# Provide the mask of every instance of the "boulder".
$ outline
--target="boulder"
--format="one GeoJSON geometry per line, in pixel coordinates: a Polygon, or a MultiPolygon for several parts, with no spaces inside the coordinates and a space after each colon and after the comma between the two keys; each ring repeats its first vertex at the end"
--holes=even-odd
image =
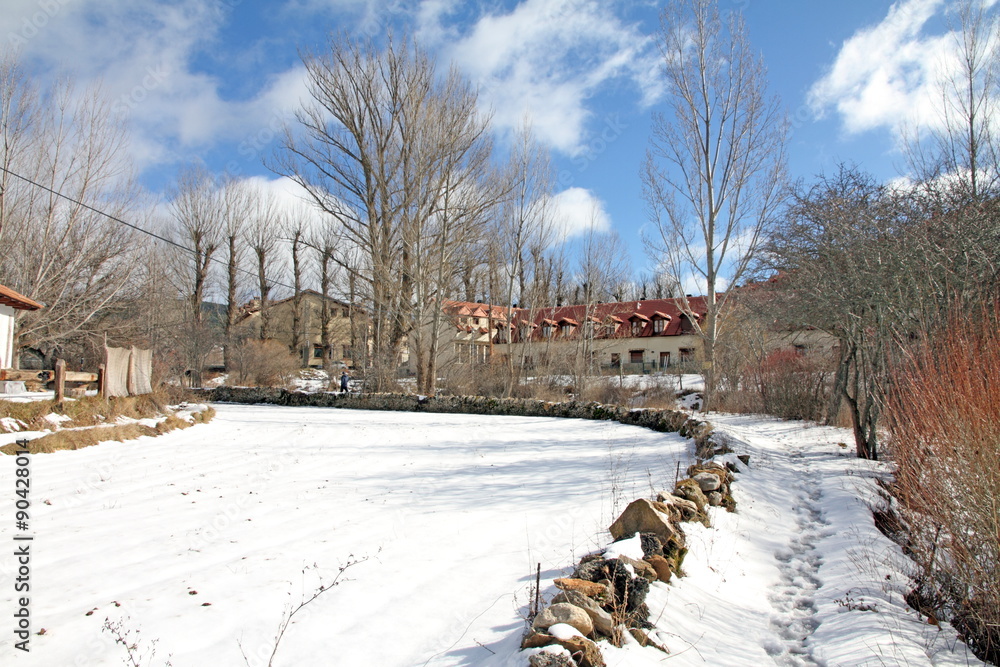
{"type": "Polygon", "coordinates": [[[573,638],[562,640],[557,640],[560,645],[569,650],[575,659],[581,667],[605,667],[606,663],[604,662],[603,657],[597,645],[592,641],[583,637],[573,637],[573,638]]]}
{"type": "Polygon", "coordinates": [[[703,513],[707,504],[707,499],[701,489],[700,485],[695,480],[688,478],[678,482],[673,494],[677,496],[695,503],[699,513],[703,513]]]}
{"type": "Polygon", "coordinates": [[[544,633],[532,633],[522,643],[522,649],[537,648],[542,648],[546,646],[560,646],[572,654],[573,660],[560,653],[539,653],[529,657],[529,664],[533,667],[561,667],[565,665],[573,667],[606,667],[603,657],[596,643],[583,637],[558,638],[544,633]],[[545,656],[550,656],[556,661],[550,661],[545,656]]]}
{"type": "Polygon", "coordinates": [[[557,623],[564,623],[575,628],[585,635],[589,635],[593,632],[594,626],[589,614],[584,609],[568,603],[555,603],[537,615],[532,624],[533,630],[544,630],[557,623]]]}
{"type": "Polygon", "coordinates": [[[669,582],[673,573],[669,561],[662,555],[653,554],[645,559],[654,570],[659,581],[665,582],[669,582]]]}
{"type": "Polygon", "coordinates": [[[650,581],[656,581],[658,578],[656,571],[651,564],[643,560],[636,560],[620,554],[617,559],[632,566],[638,576],[642,577],[650,581]]]}
{"type": "Polygon", "coordinates": [[[700,513],[696,503],[679,496],[672,494],[659,493],[657,496],[657,501],[671,507],[678,513],[680,517],[679,521],[703,521],[704,515],[700,513]]]}
{"type": "Polygon", "coordinates": [[[528,661],[529,667],[576,667],[576,663],[564,654],[556,654],[544,652],[529,656],[528,661]]]}
{"type": "Polygon", "coordinates": [[[576,591],[569,590],[558,593],[553,599],[553,603],[567,603],[572,604],[585,610],[591,618],[596,632],[606,636],[611,636],[614,625],[611,615],[599,606],[597,602],[583,594],[576,591]]]}
{"type": "Polygon", "coordinates": [[[698,472],[691,478],[697,482],[702,492],[707,494],[708,493],[715,492],[722,488],[722,484],[723,484],[718,475],[708,472],[698,472]]]}
{"type": "Polygon", "coordinates": [[[663,555],[664,552],[662,543],[657,536],[651,533],[642,533],[640,536],[644,559],[645,559],[652,555],[663,555]]]}
{"type": "Polygon", "coordinates": [[[566,591],[576,591],[586,596],[601,602],[609,597],[610,592],[606,584],[581,579],[571,578],[558,578],[553,581],[557,588],[566,591]]]}
{"type": "Polygon", "coordinates": [[[583,557],[575,569],[573,576],[575,578],[593,582],[598,580],[604,578],[604,556],[600,553],[595,553],[583,557]]]}
{"type": "Polygon", "coordinates": [[[675,540],[677,531],[671,523],[669,514],[657,509],[652,501],[645,499],[637,499],[628,505],[624,511],[608,529],[615,540],[631,537],[637,533],[653,533],[664,542],[675,540]]]}
{"type": "Polygon", "coordinates": [[[710,505],[715,507],[722,506],[724,498],[722,494],[717,491],[714,491],[707,494],[707,498],[710,505]]]}

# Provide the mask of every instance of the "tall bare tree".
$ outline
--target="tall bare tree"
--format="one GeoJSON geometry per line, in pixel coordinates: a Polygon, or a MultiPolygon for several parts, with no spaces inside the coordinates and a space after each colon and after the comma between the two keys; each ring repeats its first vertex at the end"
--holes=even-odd
{"type": "Polygon", "coordinates": [[[342,264],[357,289],[370,294],[373,371],[370,385],[378,389],[393,382],[404,338],[414,330],[413,311],[426,249],[426,234],[436,222],[447,178],[454,179],[463,155],[483,134],[475,107],[475,93],[454,69],[440,79],[429,56],[406,40],[389,39],[386,48],[380,48],[372,41],[358,42],[342,34],[331,39],[326,52],[304,56],[312,100],[297,113],[298,131],[287,130],[272,169],[288,176],[303,186],[315,203],[339,225],[345,245],[358,249],[362,261],[342,264]]]}
{"type": "Polygon", "coordinates": [[[705,318],[700,321],[685,298],[682,305],[704,342],[705,390],[704,410],[711,409],[714,385],[713,362],[717,335],[726,318],[727,290],[743,278],[779,205],[785,170],[786,121],[777,100],[766,93],[766,71],[760,58],[752,52],[741,15],[734,11],[724,26],[715,0],[671,0],[662,13],[659,39],[668,98],[669,114],[654,114],[651,143],[642,172],[645,198],[659,237],[647,239],[652,254],[661,259],[679,285],[696,285],[705,291],[705,318]]]}
{"type": "Polygon", "coordinates": [[[232,348],[234,344],[235,328],[240,312],[240,276],[245,270],[242,265],[245,259],[246,245],[244,240],[245,228],[251,212],[251,195],[247,181],[232,179],[224,183],[221,194],[221,211],[226,257],[226,305],[224,363],[226,370],[230,370],[232,348]]]}
{"type": "Polygon", "coordinates": [[[270,293],[276,279],[278,260],[277,256],[280,236],[279,214],[273,193],[260,187],[254,187],[250,193],[249,216],[244,231],[246,243],[253,256],[256,274],[259,305],[259,339],[264,340],[271,336],[269,305],[270,293]]]}
{"type": "Polygon", "coordinates": [[[173,222],[173,238],[184,249],[174,252],[179,263],[182,283],[179,287],[188,300],[191,322],[200,325],[203,321],[203,303],[209,284],[212,263],[223,241],[223,228],[222,209],[218,198],[214,178],[201,166],[190,166],[181,171],[170,200],[169,207],[173,222]]]}

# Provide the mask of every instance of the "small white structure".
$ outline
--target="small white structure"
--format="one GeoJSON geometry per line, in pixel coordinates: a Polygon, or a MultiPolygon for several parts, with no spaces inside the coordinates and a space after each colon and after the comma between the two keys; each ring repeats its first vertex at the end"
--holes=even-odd
{"type": "Polygon", "coordinates": [[[0,285],[0,369],[13,367],[14,353],[14,329],[16,310],[39,310],[42,305],[1,284],[0,285]]]}

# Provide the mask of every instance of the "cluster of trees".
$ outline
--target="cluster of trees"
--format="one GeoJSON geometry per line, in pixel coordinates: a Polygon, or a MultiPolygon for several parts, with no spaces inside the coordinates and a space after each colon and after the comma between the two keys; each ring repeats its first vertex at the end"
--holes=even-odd
{"type": "Polygon", "coordinates": [[[58,347],[70,342],[85,346],[91,342],[99,322],[114,314],[124,314],[124,306],[145,279],[144,246],[134,229],[115,223],[94,209],[133,219],[141,204],[140,193],[133,180],[126,149],[125,122],[99,91],[76,91],[70,82],[60,82],[45,90],[38,89],[9,52],[0,52],[0,265],[0,282],[47,306],[42,310],[21,315],[16,333],[20,347],[31,347],[50,357],[58,347]]]}
{"type": "MultiPolygon", "coordinates": [[[[235,328],[243,304],[253,298],[260,313],[258,337],[271,336],[268,305],[277,295],[294,299],[292,354],[304,344],[298,315],[302,290],[309,285],[356,308],[359,324],[352,328],[352,346],[372,388],[384,388],[394,381],[405,340],[417,363],[419,388],[433,392],[439,347],[451,323],[442,321],[441,302],[451,297],[511,307],[618,298],[647,289],[629,282],[618,237],[593,230],[586,236],[579,270],[572,266],[553,211],[553,181],[548,155],[533,139],[527,124],[514,136],[509,153],[500,155],[473,86],[454,69],[442,74],[425,52],[408,40],[389,39],[384,47],[342,35],[332,37],[324,51],[304,55],[311,97],[302,107],[266,166],[298,184],[306,194],[297,206],[277,201],[263,179],[222,179],[195,165],[181,170],[158,219],[154,203],[137,188],[126,152],[125,120],[112,113],[98,89],[77,95],[68,84],[39,92],[22,72],[14,56],[5,54],[0,71],[0,100],[3,104],[0,188],[0,281],[47,306],[41,311],[17,314],[17,347],[82,364],[93,364],[103,343],[151,345],[173,373],[192,372],[196,381],[211,352],[224,347],[228,367],[244,333],[235,328]]],[[[329,310],[324,303],[321,328],[329,361],[329,310]]]]}

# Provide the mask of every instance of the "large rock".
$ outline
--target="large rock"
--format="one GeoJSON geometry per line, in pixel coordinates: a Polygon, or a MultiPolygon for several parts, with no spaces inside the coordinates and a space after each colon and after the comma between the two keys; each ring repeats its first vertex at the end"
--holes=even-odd
{"type": "Polygon", "coordinates": [[[529,656],[528,661],[529,667],[576,667],[576,663],[564,654],[543,653],[540,653],[529,656]]]}
{"type": "Polygon", "coordinates": [[[594,626],[590,616],[584,609],[568,603],[555,603],[537,615],[532,624],[532,629],[542,631],[557,623],[565,623],[575,628],[585,635],[589,635],[594,631],[594,626]]]}
{"type": "Polygon", "coordinates": [[[702,491],[699,484],[695,480],[688,478],[678,482],[675,488],[674,495],[695,503],[699,513],[704,513],[705,508],[708,503],[706,496],[702,491]]]}
{"type": "Polygon", "coordinates": [[[559,644],[571,652],[581,667],[605,667],[606,664],[598,647],[594,642],[582,637],[574,637],[569,639],[557,640],[559,644]]]}
{"type": "Polygon", "coordinates": [[[702,492],[706,494],[717,491],[722,488],[723,484],[718,475],[713,474],[709,472],[698,472],[691,478],[697,482],[702,492]]]}
{"type": "Polygon", "coordinates": [[[646,499],[637,499],[628,505],[624,511],[608,529],[615,540],[631,537],[637,533],[653,533],[664,542],[677,539],[677,532],[670,520],[669,514],[663,512],[655,507],[653,502],[646,499]]]}
{"type": "Polygon", "coordinates": [[[522,649],[537,648],[548,646],[561,646],[570,652],[578,662],[571,661],[563,655],[548,653],[540,653],[529,657],[529,664],[533,667],[560,667],[567,665],[586,667],[605,667],[606,664],[598,647],[594,642],[583,637],[558,638],[544,633],[533,633],[522,642],[522,649]],[[541,656],[552,656],[559,659],[552,661],[541,656]],[[559,660],[566,660],[569,662],[563,662],[559,660]]]}
{"type": "Polygon", "coordinates": [[[659,493],[656,498],[657,502],[669,508],[672,517],[676,517],[675,521],[702,521],[702,516],[699,512],[698,507],[694,502],[672,494],[659,493]]]}
{"type": "Polygon", "coordinates": [[[596,632],[603,635],[610,637],[614,627],[614,623],[610,614],[599,606],[597,602],[583,594],[576,591],[568,590],[559,592],[553,599],[553,603],[567,603],[572,604],[585,610],[591,618],[596,632]]]}
{"type": "Polygon", "coordinates": [[[638,576],[642,577],[650,581],[655,581],[658,579],[656,571],[651,564],[643,560],[636,560],[624,555],[619,555],[618,560],[632,566],[638,576]]]}
{"type": "MultiPolygon", "coordinates": [[[[604,584],[577,578],[558,578],[553,581],[557,588],[566,591],[575,591],[601,602],[607,599],[610,594],[608,587],[604,584]]],[[[600,577],[604,578],[605,574],[600,577]]]]}
{"type": "Polygon", "coordinates": [[[662,555],[652,554],[645,559],[654,570],[659,581],[665,582],[669,582],[673,574],[671,566],[668,560],[662,555]]]}

